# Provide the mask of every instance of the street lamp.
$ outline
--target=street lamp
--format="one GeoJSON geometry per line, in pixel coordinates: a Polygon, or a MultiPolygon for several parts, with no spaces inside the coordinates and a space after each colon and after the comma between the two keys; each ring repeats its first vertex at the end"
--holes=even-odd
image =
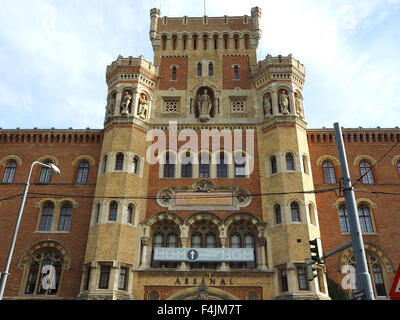
{"type": "Polygon", "coordinates": [[[37,161],[34,161],[31,166],[30,169],[27,181],[25,184],[23,195],[20,205],[16,223],[13,234],[11,244],[7,258],[5,269],[1,276],[0,285],[0,300],[2,300],[8,275],[8,273],[13,253],[17,236],[20,223],[29,187],[30,183],[29,183],[34,165],[38,164],[44,167],[49,168],[51,173],[58,175],[61,173],[58,167],[51,163],[47,164],[42,163],[37,161]]]}

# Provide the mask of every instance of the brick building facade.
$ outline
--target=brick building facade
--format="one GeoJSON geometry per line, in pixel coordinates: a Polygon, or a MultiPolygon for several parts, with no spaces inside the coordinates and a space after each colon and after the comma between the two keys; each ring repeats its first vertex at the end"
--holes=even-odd
{"type": "MultiPolygon", "coordinates": [[[[106,68],[108,91],[103,130],[62,130],[56,129],[0,130],[0,239],[4,245],[0,255],[0,266],[3,270],[22,193],[30,166],[34,161],[51,162],[61,169],[61,176],[51,176],[46,168],[38,165],[34,169],[5,292],[5,298],[16,299],[48,298],[71,299],[329,299],[326,275],[340,284],[345,275],[340,268],[353,263],[351,249],[327,259],[326,264],[317,266],[318,278],[308,282],[303,263],[310,256],[309,240],[321,237],[326,252],[349,240],[346,211],[339,193],[340,170],[333,130],[326,129],[307,129],[303,105],[304,66],[291,56],[269,56],[258,62],[256,52],[261,33],[260,25],[261,9],[254,7],[248,17],[161,17],[158,9],[151,9],[150,39],[154,50],[154,63],[141,57],[120,57],[106,68]],[[236,261],[218,257],[202,262],[179,259],[172,261],[154,259],[157,248],[203,249],[224,254],[233,249],[251,250],[255,258],[250,261],[236,261]],[[46,265],[53,266],[55,287],[43,288],[41,272],[46,265]],[[306,191],[334,189],[330,192],[312,193],[306,191]]],[[[400,139],[400,129],[343,129],[353,179],[373,165],[372,171],[355,187],[375,297],[387,298],[400,259],[396,243],[398,222],[396,201],[400,178],[400,149],[396,147],[380,161],[381,156],[400,139]]]]}

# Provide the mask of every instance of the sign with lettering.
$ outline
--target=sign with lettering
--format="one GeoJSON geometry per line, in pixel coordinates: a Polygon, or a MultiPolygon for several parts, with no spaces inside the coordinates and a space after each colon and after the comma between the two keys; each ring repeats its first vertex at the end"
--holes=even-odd
{"type": "Polygon", "coordinates": [[[176,196],[175,203],[176,206],[185,206],[206,205],[210,206],[215,205],[222,205],[226,206],[227,205],[232,206],[233,202],[233,196],[231,192],[176,192],[176,196]]]}
{"type": "Polygon", "coordinates": [[[255,260],[254,255],[254,248],[154,248],[154,254],[153,261],[172,261],[195,262],[251,262],[255,260]]]}

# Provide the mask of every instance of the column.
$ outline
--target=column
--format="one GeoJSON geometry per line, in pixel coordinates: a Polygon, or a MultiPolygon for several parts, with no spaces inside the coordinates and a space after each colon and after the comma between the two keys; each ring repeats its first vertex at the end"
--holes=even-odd
{"type": "Polygon", "coordinates": [[[272,103],[273,113],[274,115],[278,115],[279,114],[278,99],[277,93],[276,91],[272,91],[272,97],[271,95],[272,103]]]}
{"type": "Polygon", "coordinates": [[[265,271],[269,270],[268,269],[266,265],[266,238],[262,237],[260,238],[259,238],[261,254],[261,263],[260,270],[265,271]]]}
{"type": "Polygon", "coordinates": [[[147,237],[143,237],[141,243],[142,241],[142,251],[140,267],[141,270],[146,269],[149,265],[148,266],[147,256],[148,246],[149,238],[147,237]]]}
{"type": "Polygon", "coordinates": [[[294,115],[296,115],[295,104],[295,102],[294,91],[290,91],[289,94],[289,99],[290,103],[289,110],[290,108],[289,113],[289,114],[294,115]]]}
{"type": "Polygon", "coordinates": [[[98,285],[99,273],[99,266],[98,262],[94,261],[92,261],[90,266],[91,268],[90,280],[89,285],[88,291],[91,292],[92,292],[97,289],[98,285]]]}
{"type": "MultiPolygon", "coordinates": [[[[189,263],[187,262],[181,261],[179,267],[178,265],[179,270],[184,271],[189,270],[189,263]]],[[[187,248],[188,238],[186,237],[182,238],[181,236],[181,242],[182,248],[187,248]]]]}
{"type": "MultiPolygon", "coordinates": [[[[228,267],[227,262],[221,262],[221,264],[219,268],[220,271],[228,271],[228,267]]],[[[221,237],[221,232],[220,234],[220,240],[221,246],[222,248],[226,248],[226,237],[221,237]]]]}

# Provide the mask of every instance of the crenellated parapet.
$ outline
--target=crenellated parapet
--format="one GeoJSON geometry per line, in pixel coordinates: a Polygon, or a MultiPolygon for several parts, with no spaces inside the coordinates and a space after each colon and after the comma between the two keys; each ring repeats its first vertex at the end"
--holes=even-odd
{"type": "Polygon", "coordinates": [[[159,74],[159,68],[150,62],[145,60],[143,56],[139,56],[138,58],[129,57],[125,58],[120,55],[111,65],[107,66],[106,73],[106,80],[109,90],[114,86],[120,82],[124,83],[129,82],[141,82],[145,85],[153,89],[155,88],[159,74]]]}
{"type": "Polygon", "coordinates": [[[250,76],[257,91],[258,96],[262,102],[264,119],[272,116],[283,115],[290,115],[297,116],[304,120],[305,116],[303,102],[304,98],[302,92],[305,80],[305,69],[303,65],[290,54],[286,58],[280,55],[273,57],[268,54],[265,60],[259,62],[255,65],[251,67],[251,72],[250,76]]]}
{"type": "Polygon", "coordinates": [[[237,16],[210,17],[206,16],[200,17],[189,17],[185,16],[181,17],[160,17],[160,10],[155,8],[151,10],[150,15],[151,20],[149,36],[153,46],[154,51],[209,50],[252,50],[257,49],[258,43],[261,38],[261,29],[260,25],[261,15],[261,9],[255,6],[251,11],[251,15],[237,16]]]}
{"type": "Polygon", "coordinates": [[[266,85],[272,81],[293,81],[298,87],[302,89],[304,85],[305,79],[305,69],[304,65],[297,60],[296,61],[291,54],[286,57],[280,56],[272,57],[271,55],[267,55],[266,59],[257,63],[257,65],[251,67],[251,75],[256,89],[259,89],[266,85]]]}
{"type": "Polygon", "coordinates": [[[106,80],[108,88],[107,104],[106,108],[105,121],[107,124],[111,124],[110,119],[121,120],[125,123],[137,118],[141,121],[145,121],[149,119],[151,106],[153,99],[153,93],[158,84],[159,74],[159,67],[146,60],[141,55],[137,58],[129,57],[125,58],[120,55],[106,70],[106,80]]]}

